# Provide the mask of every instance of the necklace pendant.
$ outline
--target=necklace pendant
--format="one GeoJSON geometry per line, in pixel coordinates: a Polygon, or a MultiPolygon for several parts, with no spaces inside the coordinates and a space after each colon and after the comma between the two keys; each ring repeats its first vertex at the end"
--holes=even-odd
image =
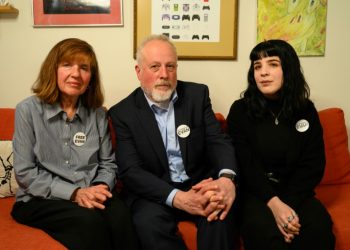
{"type": "Polygon", "coordinates": [[[279,124],[279,120],[278,119],[282,111],[282,110],[279,112],[277,116],[270,110],[269,110],[274,119],[274,122],[276,126],[279,124]]]}

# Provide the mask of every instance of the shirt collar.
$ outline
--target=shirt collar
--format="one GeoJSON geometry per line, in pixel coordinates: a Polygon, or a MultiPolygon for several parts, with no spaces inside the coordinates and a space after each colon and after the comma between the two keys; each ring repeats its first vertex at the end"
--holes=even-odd
{"type": "MultiPolygon", "coordinates": [[[[159,107],[159,105],[148,98],[146,94],[144,92],[144,95],[149,105],[154,112],[156,112],[156,110],[154,109],[167,110],[169,109],[166,109],[159,107]]],[[[176,89],[175,90],[172,95],[171,100],[171,101],[173,104],[177,101],[178,97],[176,89]]]]}
{"type": "MultiPolygon", "coordinates": [[[[44,104],[45,108],[47,111],[46,115],[46,119],[49,120],[57,116],[61,116],[64,112],[59,103],[60,102],[56,102],[56,103],[51,105],[49,104],[44,104]]],[[[85,120],[88,114],[87,115],[87,110],[81,103],[80,99],[79,98],[77,110],[75,116],[75,117],[83,121],[85,120]]]]}

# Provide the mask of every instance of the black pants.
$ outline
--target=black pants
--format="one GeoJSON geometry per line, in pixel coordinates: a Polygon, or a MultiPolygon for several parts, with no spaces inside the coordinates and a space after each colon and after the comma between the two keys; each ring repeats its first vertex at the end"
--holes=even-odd
{"type": "Polygon", "coordinates": [[[235,250],[234,246],[238,243],[238,233],[234,231],[233,213],[232,210],[224,221],[219,221],[208,222],[206,218],[201,216],[193,216],[177,209],[143,199],[137,199],[132,205],[132,209],[133,219],[143,250],[183,250],[187,249],[183,241],[178,233],[177,223],[182,220],[190,220],[196,223],[197,229],[197,238],[198,250],[235,250]]]}
{"type": "Polygon", "coordinates": [[[138,241],[132,223],[128,208],[124,204],[114,193],[114,196],[105,203],[106,207],[104,210],[84,208],[73,202],[64,200],[54,200],[34,199],[28,202],[16,202],[12,210],[12,216],[17,222],[43,230],[55,239],[71,250],[95,250],[99,249],[104,250],[134,250],[138,249],[138,241]]]}
{"type": "Polygon", "coordinates": [[[286,243],[283,236],[279,230],[276,223],[272,212],[265,203],[259,200],[254,196],[247,194],[245,194],[241,204],[242,208],[242,224],[241,231],[245,250],[308,250],[312,249],[323,250],[334,250],[335,242],[335,238],[332,232],[332,222],[330,216],[322,204],[314,197],[308,198],[302,202],[298,208],[293,208],[299,216],[299,220],[301,225],[300,234],[293,239],[291,243],[286,243]]]}

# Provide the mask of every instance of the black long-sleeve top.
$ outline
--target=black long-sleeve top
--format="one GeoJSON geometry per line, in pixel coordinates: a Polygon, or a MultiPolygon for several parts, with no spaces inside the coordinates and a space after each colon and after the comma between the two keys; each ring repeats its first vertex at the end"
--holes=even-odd
{"type": "Polygon", "coordinates": [[[275,125],[275,118],[278,114],[280,108],[278,103],[268,102],[269,109],[261,120],[254,120],[248,116],[247,106],[242,98],[232,104],[227,120],[229,133],[233,140],[236,152],[241,179],[242,191],[251,193],[267,203],[273,196],[278,196],[282,201],[295,208],[304,197],[314,196],[314,189],[321,180],[324,172],[325,162],[325,155],[322,129],[317,112],[311,100],[305,109],[297,114],[294,119],[290,120],[284,119],[279,115],[279,125],[275,125]],[[308,129],[302,133],[300,128],[297,129],[297,124],[303,123],[305,126],[305,119],[308,124],[308,129]],[[267,173],[272,173],[280,182],[276,184],[268,178],[267,173]]]}

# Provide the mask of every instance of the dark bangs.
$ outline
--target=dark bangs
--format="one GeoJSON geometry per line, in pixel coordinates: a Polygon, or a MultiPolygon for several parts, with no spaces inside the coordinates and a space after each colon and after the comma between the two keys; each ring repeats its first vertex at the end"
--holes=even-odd
{"type": "Polygon", "coordinates": [[[274,44],[270,42],[271,40],[267,41],[266,41],[259,44],[252,50],[249,57],[252,62],[267,57],[276,56],[281,57],[281,52],[274,44]]]}

